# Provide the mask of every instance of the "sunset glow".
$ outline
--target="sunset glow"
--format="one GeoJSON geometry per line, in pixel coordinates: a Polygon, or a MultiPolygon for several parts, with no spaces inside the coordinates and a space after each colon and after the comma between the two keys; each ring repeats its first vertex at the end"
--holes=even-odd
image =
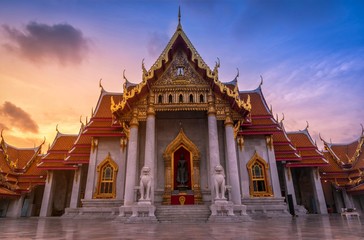
{"type": "Polygon", "coordinates": [[[294,1],[286,0],[264,1],[249,0],[243,1],[88,1],[26,1],[14,0],[0,2],[0,129],[9,144],[20,147],[29,147],[40,144],[44,137],[51,143],[56,133],[56,124],[61,132],[78,134],[81,118],[84,123],[97,102],[100,93],[99,80],[106,91],[122,93],[123,69],[129,81],[140,83],[142,71],[141,64],[143,59],[148,70],[164,49],[177,26],[178,6],[181,6],[183,29],[205,62],[212,68],[219,57],[221,64],[219,75],[220,81],[227,82],[234,79],[239,68],[239,90],[250,90],[259,87],[260,75],[264,78],[262,89],[268,104],[272,105],[274,113],[281,119],[284,112],[286,131],[305,129],[307,120],[312,138],[318,139],[319,132],[327,141],[340,142],[352,142],[359,136],[361,130],[360,123],[364,124],[364,1],[294,1]]]}

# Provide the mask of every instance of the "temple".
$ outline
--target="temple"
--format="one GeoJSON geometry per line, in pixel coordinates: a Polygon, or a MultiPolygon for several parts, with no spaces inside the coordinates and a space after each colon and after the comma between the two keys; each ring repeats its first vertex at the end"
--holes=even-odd
{"type": "Polygon", "coordinates": [[[148,222],[211,221],[246,221],[255,216],[276,217],[315,213],[341,212],[341,208],[355,208],[362,211],[364,207],[364,188],[363,179],[364,161],[362,151],[364,139],[363,131],[359,140],[347,145],[330,144],[324,141],[325,151],[321,152],[311,137],[307,126],[304,130],[289,133],[285,130],[283,121],[275,118],[264,97],[262,90],[263,80],[255,90],[240,91],[238,87],[238,75],[231,81],[220,81],[219,76],[219,60],[212,69],[204,61],[183,31],[179,16],[178,26],[164,50],[148,71],[142,63],[142,77],[138,84],[132,83],[124,76],[123,93],[108,92],[101,86],[100,96],[88,122],[82,123],[77,134],[64,134],[57,129],[57,134],[46,154],[41,155],[41,146],[31,149],[18,149],[7,144],[2,134],[0,152],[0,216],[16,217],[23,216],[59,216],[77,218],[111,218],[124,222],[148,222]]]}

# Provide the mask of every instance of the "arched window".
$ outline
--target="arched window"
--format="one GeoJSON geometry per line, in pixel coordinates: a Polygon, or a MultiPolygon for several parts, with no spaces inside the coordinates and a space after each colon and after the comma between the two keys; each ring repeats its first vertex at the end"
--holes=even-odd
{"type": "Polygon", "coordinates": [[[189,102],[192,103],[193,103],[193,95],[191,93],[189,97],[189,102]]]}
{"type": "Polygon", "coordinates": [[[112,160],[109,153],[107,157],[101,162],[97,168],[98,176],[98,182],[96,191],[94,195],[95,198],[115,198],[116,194],[116,177],[118,169],[118,167],[116,163],[112,160]]]}
{"type": "Polygon", "coordinates": [[[269,197],[273,196],[271,186],[269,185],[269,181],[268,172],[269,166],[256,152],[254,155],[248,163],[247,166],[249,174],[250,182],[250,193],[251,197],[269,197]]]}
{"type": "Polygon", "coordinates": [[[200,103],[203,103],[204,101],[204,97],[202,93],[200,96],[200,103]]]}
{"type": "Polygon", "coordinates": [[[172,95],[170,93],[169,98],[169,103],[172,103],[173,101],[172,95]]]}
{"type": "Polygon", "coordinates": [[[164,96],[160,95],[158,97],[158,102],[159,104],[163,103],[163,97],[164,96]]]}
{"type": "Polygon", "coordinates": [[[179,96],[179,103],[183,103],[183,95],[181,93],[179,96]]]}

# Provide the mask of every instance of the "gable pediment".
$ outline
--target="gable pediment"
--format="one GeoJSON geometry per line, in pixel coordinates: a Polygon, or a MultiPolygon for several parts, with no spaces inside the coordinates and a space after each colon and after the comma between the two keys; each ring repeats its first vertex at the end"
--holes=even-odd
{"type": "Polygon", "coordinates": [[[204,80],[202,76],[194,69],[187,57],[187,53],[181,49],[174,54],[171,62],[160,78],[151,85],[158,88],[161,87],[191,87],[196,86],[203,87],[207,87],[209,86],[206,80],[204,80]]]}

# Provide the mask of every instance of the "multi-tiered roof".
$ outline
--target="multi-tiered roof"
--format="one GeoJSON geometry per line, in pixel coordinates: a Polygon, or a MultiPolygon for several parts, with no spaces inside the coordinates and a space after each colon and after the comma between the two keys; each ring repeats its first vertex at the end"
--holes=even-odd
{"type": "Polygon", "coordinates": [[[36,186],[45,184],[46,175],[45,171],[36,167],[42,156],[41,154],[41,150],[43,143],[37,147],[31,148],[19,148],[9,145],[5,140],[1,131],[0,156],[0,197],[15,197],[19,196],[24,193],[30,192],[36,186]]]}
{"type": "Polygon", "coordinates": [[[324,155],[331,165],[329,165],[320,169],[322,179],[328,181],[332,182],[333,186],[336,188],[346,189],[348,192],[359,193],[364,193],[364,156],[363,152],[364,144],[364,129],[363,127],[361,133],[358,139],[348,144],[336,144],[330,143],[322,139],[325,148],[324,155]]]}

